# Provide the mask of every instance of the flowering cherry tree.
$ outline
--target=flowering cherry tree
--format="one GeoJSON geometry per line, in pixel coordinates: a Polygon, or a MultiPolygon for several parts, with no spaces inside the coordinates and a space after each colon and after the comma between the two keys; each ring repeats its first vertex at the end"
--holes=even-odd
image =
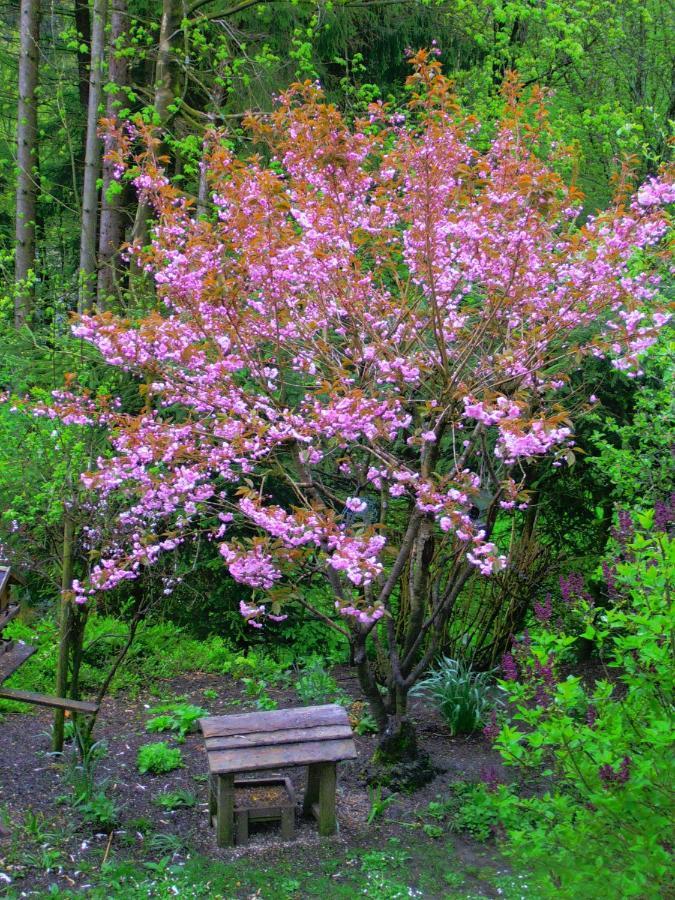
{"type": "MultiPolygon", "coordinates": [[[[298,85],[281,97],[274,114],[245,123],[264,152],[243,162],[213,133],[204,162],[210,184],[211,210],[203,216],[163,173],[157,137],[135,125],[107,134],[119,175],[130,162],[137,167],[136,187],[158,215],[151,247],[136,251],[155,282],[162,309],[134,322],[107,313],[81,316],[74,332],[97,346],[108,362],[138,375],[146,405],[137,417],[107,412],[115,452],[86,477],[87,485],[122,502],[118,531],[128,537],[108,547],[87,582],[74,585],[78,601],[138,576],[144,567],[198,535],[215,541],[233,579],[254,589],[253,599],[240,605],[251,628],[270,627],[301,604],[348,637],[360,681],[383,735],[396,736],[406,724],[407,693],[437,653],[456,598],[472,574],[489,575],[509,565],[508,554],[490,538],[495,518],[527,506],[527,467],[547,456],[557,465],[572,459],[573,423],[560,398],[584,355],[605,356],[631,376],[639,371],[639,355],[654,342],[667,316],[658,310],[658,278],[651,262],[668,227],[663,204],[675,198],[672,178],[663,173],[630,197],[627,175],[620,180],[613,208],[578,225],[581,197],[539,158],[540,144],[549,140],[541,97],[522,103],[515,80],[506,82],[503,117],[488,144],[476,120],[461,116],[433,52],[414,56],[406,114],[375,103],[366,117],[350,126],[315,84],[298,85]],[[318,581],[326,585],[331,603],[319,608],[309,600],[318,581]]],[[[60,415],[83,415],[79,399],[60,396],[60,415]]]]}

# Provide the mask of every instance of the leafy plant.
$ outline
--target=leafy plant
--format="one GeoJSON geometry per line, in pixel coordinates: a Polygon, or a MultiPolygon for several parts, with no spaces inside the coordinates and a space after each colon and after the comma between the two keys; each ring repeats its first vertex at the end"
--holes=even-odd
{"type": "Polygon", "coordinates": [[[197,721],[201,718],[208,715],[208,711],[201,707],[190,704],[176,703],[167,703],[155,707],[149,711],[162,713],[149,720],[146,725],[146,731],[151,732],[157,732],[172,731],[176,733],[178,742],[183,742],[187,733],[195,730],[197,721]]]}
{"type": "Polygon", "coordinates": [[[173,791],[169,791],[156,795],[153,799],[154,803],[164,809],[173,810],[183,808],[190,808],[195,806],[197,802],[197,796],[194,792],[184,789],[173,791]]]}
{"type": "Polygon", "coordinates": [[[107,745],[101,741],[82,747],[79,758],[73,754],[70,758],[66,772],[66,779],[72,790],[72,805],[80,814],[85,822],[98,830],[109,831],[119,822],[119,805],[107,795],[108,779],[97,779],[97,770],[101,761],[107,756],[107,745]]]}
{"type": "Polygon", "coordinates": [[[369,734],[376,734],[378,730],[376,721],[370,712],[365,711],[359,719],[354,729],[359,736],[363,736],[369,734]]]}
{"type": "Polygon", "coordinates": [[[496,811],[490,795],[483,783],[459,782],[451,786],[449,795],[443,805],[448,821],[448,826],[452,831],[467,833],[477,840],[484,841],[493,836],[499,824],[499,816],[496,811]]]}
{"type": "MultiPolygon", "coordinates": [[[[185,841],[180,835],[169,833],[156,833],[151,836],[148,842],[149,847],[153,852],[171,856],[182,851],[185,847],[185,841]]],[[[159,866],[160,871],[164,869],[165,864],[160,863],[159,866]]]]}
{"type": "Polygon", "coordinates": [[[418,695],[423,694],[429,696],[437,707],[453,736],[459,734],[471,734],[481,726],[494,703],[490,693],[490,673],[476,672],[460,661],[443,657],[437,666],[413,688],[412,693],[418,695]]]}
{"type": "Polygon", "coordinates": [[[182,767],[183,763],[180,748],[170,748],[166,742],[158,742],[140,746],[137,757],[137,766],[140,773],[161,774],[182,767]]]}
{"type": "Polygon", "coordinates": [[[545,793],[521,796],[502,786],[492,792],[485,790],[480,803],[491,803],[509,839],[504,850],[532,873],[538,896],[665,896],[671,891],[673,657],[675,541],[668,532],[675,518],[673,501],[660,501],[653,512],[630,514],[621,511],[614,529],[615,555],[603,567],[607,590],[601,606],[581,591],[568,597],[587,624],[583,636],[595,643],[605,671],[613,674],[588,684],[577,675],[560,676],[559,663],[573,637],[550,619],[518,641],[505,665],[506,677],[501,684],[513,711],[513,721],[502,726],[495,743],[505,763],[547,780],[545,793]]]}
{"type": "Polygon", "coordinates": [[[278,702],[267,694],[263,693],[257,698],[256,703],[256,708],[264,711],[278,709],[278,702]]]}
{"type": "Polygon", "coordinates": [[[315,656],[307,664],[300,674],[295,684],[295,690],[303,704],[307,705],[328,703],[327,702],[344,700],[344,695],[333,676],[327,671],[322,660],[315,656]]]}
{"type": "Polygon", "coordinates": [[[101,789],[89,797],[75,804],[85,821],[97,830],[110,831],[118,824],[120,815],[119,805],[101,789]]]}
{"type": "Polygon", "coordinates": [[[369,784],[368,792],[370,807],[369,813],[367,819],[367,824],[370,825],[378,818],[382,816],[386,810],[396,799],[398,795],[396,793],[392,793],[384,797],[382,795],[382,786],[378,784],[373,786],[369,784]]]}

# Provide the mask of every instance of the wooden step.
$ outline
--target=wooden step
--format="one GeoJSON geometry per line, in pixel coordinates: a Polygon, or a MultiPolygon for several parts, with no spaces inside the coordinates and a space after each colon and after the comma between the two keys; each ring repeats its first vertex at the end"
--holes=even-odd
{"type": "Polygon", "coordinates": [[[86,701],[80,701],[63,698],[27,691],[4,688],[0,688],[0,699],[5,699],[53,708],[68,710],[87,715],[96,713],[100,707],[98,703],[86,701]]]}

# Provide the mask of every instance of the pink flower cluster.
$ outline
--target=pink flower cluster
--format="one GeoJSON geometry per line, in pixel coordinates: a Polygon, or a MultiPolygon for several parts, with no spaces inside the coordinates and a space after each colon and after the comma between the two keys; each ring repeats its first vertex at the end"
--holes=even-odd
{"type": "MultiPolygon", "coordinates": [[[[190,200],[171,184],[151,151],[137,159],[137,186],[158,217],[149,251],[136,250],[140,264],[154,277],[163,309],[133,321],[106,314],[80,317],[74,333],[98,348],[106,362],[132,373],[144,387],[144,412],[124,416],[115,404],[59,394],[43,412],[80,425],[103,424],[112,430],[112,454],[85,477],[85,485],[119,504],[119,540],[106,547],[87,584],[77,586],[79,599],[119,584],[193,536],[204,535],[218,544],[232,578],[259,591],[270,591],[285,575],[338,582],[336,615],[370,628],[385,614],[391,594],[382,593],[407,528],[435,527],[435,539],[486,576],[503,568],[508,561],[469,512],[478,499],[492,510],[525,508],[518,462],[561,454],[571,445],[572,428],[560,402],[577,359],[594,353],[633,375],[669,317],[660,307],[659,246],[670,221],[662,206],[674,199],[671,172],[649,180],[636,194],[576,227],[579,195],[539,158],[529,131],[518,126],[517,106],[511,105],[490,146],[478,151],[471,136],[476,123],[462,122],[448,93],[416,94],[405,119],[382,104],[372,105],[367,121],[349,125],[315,85],[303,85],[280,97],[278,109],[261,123],[248,122],[256,140],[268,142],[274,165],[237,159],[214,138],[202,164],[208,169],[215,211],[209,216],[195,216],[190,200]],[[284,501],[267,496],[269,473],[285,481],[284,501]],[[239,543],[230,535],[240,524],[248,536],[239,543]],[[360,514],[378,507],[377,525],[360,514]]],[[[251,602],[240,611],[255,628],[266,615],[264,605],[251,602]]],[[[137,136],[118,128],[117,160],[137,136]]]]}
{"type": "Polygon", "coordinates": [[[230,573],[234,580],[253,588],[270,589],[281,577],[281,572],[274,564],[272,557],[259,545],[248,551],[233,548],[226,543],[220,545],[220,552],[226,562],[230,573]]]}
{"type": "Polygon", "coordinates": [[[381,535],[376,535],[366,539],[356,536],[351,536],[343,532],[339,532],[330,536],[326,543],[326,548],[329,553],[328,563],[335,571],[344,572],[351,583],[358,587],[368,585],[384,570],[379,555],[386,542],[386,538],[381,535]]]}

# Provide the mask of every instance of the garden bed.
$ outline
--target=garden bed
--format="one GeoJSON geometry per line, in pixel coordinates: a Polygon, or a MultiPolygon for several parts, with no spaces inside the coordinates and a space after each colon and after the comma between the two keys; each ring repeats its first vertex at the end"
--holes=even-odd
{"type": "MultiPolygon", "coordinates": [[[[383,876],[432,898],[449,873],[467,887],[467,896],[500,896],[493,878],[503,877],[504,867],[495,848],[452,833],[450,825],[427,815],[430,805],[447,796],[453,783],[478,780],[488,771],[500,770],[499,759],[483,736],[450,738],[440,718],[427,706],[416,700],[412,712],[422,744],[429,753],[438,773],[433,782],[411,796],[399,795],[368,825],[373,797],[361,774],[375,747],[375,736],[356,736],[359,759],[340,765],[338,779],[338,836],[327,840],[319,838],[314,823],[299,819],[295,841],[283,843],[275,826],[256,828],[246,846],[220,851],[207,821],[206,755],[200,735],[188,734],[181,748],[184,766],[162,775],[140,775],[135,767],[138,748],[156,737],[145,730],[149,709],[158,701],[156,695],[110,698],[103,706],[95,736],[108,744],[108,755],[100,762],[96,777],[109,779],[108,794],[120,810],[119,823],[109,835],[85,825],[64,801],[64,767],[48,754],[51,717],[47,711],[7,716],[0,729],[0,753],[3,765],[0,807],[6,811],[11,834],[0,843],[0,871],[11,880],[15,896],[41,896],[52,883],[64,890],[90,891],[110,866],[132,863],[139,873],[148,862],[164,858],[181,865],[195,856],[230,867],[247,860],[246,869],[282,870],[322,877],[335,860],[344,860],[339,877],[330,876],[334,883],[369,877],[359,861],[367,853],[385,854],[388,847],[406,861],[398,874],[395,865],[383,865],[383,876]],[[171,810],[157,806],[157,796],[169,792],[196,795],[196,803],[171,810]],[[31,828],[42,845],[52,848],[54,858],[37,861],[28,851],[32,846],[31,828]]],[[[213,715],[246,709],[241,684],[223,676],[191,675],[162,682],[160,699],[180,697],[187,702],[205,705],[213,715]],[[218,692],[218,699],[204,700],[205,693],[218,692]]],[[[297,694],[291,688],[269,691],[280,707],[297,705],[297,694]]],[[[360,695],[351,671],[345,670],[337,674],[341,688],[354,698],[360,695]]],[[[304,786],[304,770],[284,771],[299,796],[304,786]]],[[[272,898],[310,896],[304,893],[273,893],[257,894],[272,898]]],[[[247,897],[245,883],[232,896],[247,897]]]]}

